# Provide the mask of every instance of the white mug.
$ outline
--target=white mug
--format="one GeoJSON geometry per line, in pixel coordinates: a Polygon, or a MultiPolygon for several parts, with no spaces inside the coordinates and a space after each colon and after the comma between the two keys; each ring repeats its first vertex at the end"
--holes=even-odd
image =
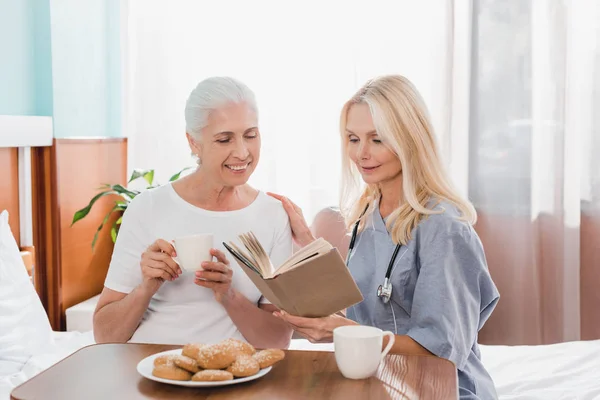
{"type": "Polygon", "coordinates": [[[343,376],[350,379],[365,379],[375,374],[381,361],[390,350],[395,341],[395,337],[393,333],[389,331],[383,331],[375,327],[356,325],[349,325],[335,328],[333,332],[334,340],[335,357],[339,369],[343,376]],[[382,351],[383,336],[389,336],[389,340],[386,348],[382,351]]]}
{"type": "Polygon", "coordinates": [[[205,261],[211,261],[212,257],[209,250],[214,247],[214,239],[212,234],[198,234],[180,237],[179,237],[174,240],[174,245],[177,255],[174,259],[184,271],[196,272],[194,271],[202,270],[201,263],[205,261]]]}

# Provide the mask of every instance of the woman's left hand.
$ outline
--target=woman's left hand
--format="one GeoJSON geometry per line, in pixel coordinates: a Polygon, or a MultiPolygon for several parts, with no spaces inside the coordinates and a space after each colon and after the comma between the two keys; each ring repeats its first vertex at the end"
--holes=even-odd
{"type": "Polygon", "coordinates": [[[232,271],[229,266],[229,262],[224,254],[220,251],[216,249],[211,249],[210,254],[215,257],[216,257],[217,261],[204,262],[201,265],[203,269],[195,272],[195,283],[200,286],[212,289],[214,291],[215,299],[221,303],[230,298],[233,294],[233,289],[231,285],[232,281],[232,271]]]}
{"type": "Polygon", "coordinates": [[[298,246],[303,247],[316,240],[313,235],[303,215],[301,208],[299,207],[286,197],[269,192],[267,192],[268,195],[280,201],[288,215],[292,232],[292,236],[294,241],[298,246]]]}
{"type": "Polygon", "coordinates": [[[333,330],[339,326],[352,325],[358,325],[357,323],[342,316],[336,314],[321,318],[305,318],[291,315],[282,310],[274,313],[276,317],[280,318],[286,322],[298,333],[313,343],[325,343],[332,342],[333,338],[333,330]]]}

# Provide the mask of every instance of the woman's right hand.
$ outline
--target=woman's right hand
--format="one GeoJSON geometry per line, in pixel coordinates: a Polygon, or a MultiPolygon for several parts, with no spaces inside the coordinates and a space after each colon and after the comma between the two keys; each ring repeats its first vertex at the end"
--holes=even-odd
{"type": "Polygon", "coordinates": [[[143,254],[140,263],[143,279],[143,283],[144,287],[154,294],[159,289],[163,282],[176,280],[182,272],[178,264],[172,259],[177,255],[172,244],[162,239],[158,239],[153,244],[149,246],[143,254]]]}
{"type": "Polygon", "coordinates": [[[292,232],[293,239],[298,246],[303,247],[316,240],[313,235],[303,215],[301,208],[299,207],[286,197],[273,193],[267,192],[268,195],[282,202],[284,208],[288,215],[292,232]]]}

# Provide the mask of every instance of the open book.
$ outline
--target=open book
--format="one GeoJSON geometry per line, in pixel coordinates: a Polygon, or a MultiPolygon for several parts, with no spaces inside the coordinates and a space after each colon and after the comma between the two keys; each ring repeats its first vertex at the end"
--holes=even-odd
{"type": "Polygon", "coordinates": [[[261,292],[266,299],[279,308],[291,314],[306,317],[321,317],[333,314],[363,300],[362,296],[344,261],[337,250],[329,243],[321,238],[304,247],[295,253],[280,265],[274,266],[267,253],[254,234],[250,232],[239,236],[241,246],[231,242],[223,244],[240,266],[261,292]]]}

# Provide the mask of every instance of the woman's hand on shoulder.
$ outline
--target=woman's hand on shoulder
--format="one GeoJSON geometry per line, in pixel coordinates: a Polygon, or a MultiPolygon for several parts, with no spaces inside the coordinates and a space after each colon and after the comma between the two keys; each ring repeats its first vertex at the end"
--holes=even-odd
{"type": "Polygon", "coordinates": [[[301,208],[286,197],[278,194],[268,192],[267,194],[281,202],[289,218],[293,239],[298,246],[303,247],[314,241],[315,239],[303,215],[301,208]]]}
{"type": "Polygon", "coordinates": [[[178,278],[182,272],[178,264],[172,259],[177,255],[172,244],[162,239],[158,239],[147,248],[142,255],[140,263],[143,279],[143,286],[154,294],[165,281],[172,281],[178,278]]]}

